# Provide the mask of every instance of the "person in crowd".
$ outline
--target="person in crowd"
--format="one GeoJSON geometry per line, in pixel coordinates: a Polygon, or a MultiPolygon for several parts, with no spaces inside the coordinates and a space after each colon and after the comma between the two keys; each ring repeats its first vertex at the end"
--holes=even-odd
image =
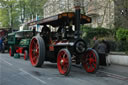
{"type": "Polygon", "coordinates": [[[108,42],[103,39],[100,43],[99,40],[98,41],[97,37],[94,37],[93,41],[94,40],[95,40],[93,48],[94,49],[96,50],[99,56],[100,61],[100,65],[107,66],[105,65],[110,65],[110,62],[108,58],[108,54],[110,51],[110,47],[108,42]]]}
{"type": "Polygon", "coordinates": [[[94,43],[93,50],[94,48],[97,52],[98,51],[97,46],[98,48],[99,41],[97,37],[95,35],[93,39],[94,43]]]}
{"type": "Polygon", "coordinates": [[[37,35],[36,34],[36,27],[33,27],[33,36],[37,35]]]}
{"type": "Polygon", "coordinates": [[[3,40],[1,34],[0,37],[0,51],[2,51],[3,45],[2,47],[3,40]]]}
{"type": "Polygon", "coordinates": [[[101,43],[99,43],[97,47],[97,51],[99,55],[100,61],[100,65],[105,65],[106,67],[106,51],[107,47],[104,40],[102,40],[101,43]]]}

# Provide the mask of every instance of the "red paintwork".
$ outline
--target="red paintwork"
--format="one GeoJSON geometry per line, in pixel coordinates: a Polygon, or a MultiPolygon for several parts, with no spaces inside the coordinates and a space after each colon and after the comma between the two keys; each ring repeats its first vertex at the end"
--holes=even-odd
{"type": "Polygon", "coordinates": [[[96,68],[96,62],[97,64],[96,57],[96,56],[94,52],[90,50],[91,51],[88,51],[83,57],[83,62],[84,60],[83,64],[82,62],[83,66],[87,72],[94,72],[96,68]]]}
{"type": "Polygon", "coordinates": [[[65,51],[60,51],[62,52],[59,52],[57,60],[57,63],[58,69],[61,74],[65,74],[67,71],[69,66],[68,57],[68,56],[65,51]],[[62,63],[62,61],[63,61],[63,62],[62,63]]]}
{"type": "Polygon", "coordinates": [[[11,57],[11,52],[12,52],[10,47],[9,50],[9,54],[11,57]]]}
{"type": "Polygon", "coordinates": [[[24,50],[24,60],[26,60],[26,52],[24,50]]]}
{"type": "Polygon", "coordinates": [[[52,51],[54,51],[54,46],[49,46],[49,50],[52,51]]]}
{"type": "Polygon", "coordinates": [[[37,64],[39,55],[39,46],[36,38],[33,38],[30,44],[30,53],[29,51],[30,55],[30,60],[33,66],[35,66],[37,64]]]}
{"type": "Polygon", "coordinates": [[[16,53],[23,53],[23,47],[18,47],[17,46],[16,53]]]}
{"type": "Polygon", "coordinates": [[[66,40],[64,41],[51,41],[53,42],[50,44],[55,45],[58,43],[65,43],[69,41],[66,40]]]}
{"type": "Polygon", "coordinates": [[[50,40],[50,44],[51,44],[49,47],[50,52],[51,51],[54,51],[54,45],[56,45],[58,43],[64,43],[69,42],[67,40],[63,41],[54,41],[50,40]]]}

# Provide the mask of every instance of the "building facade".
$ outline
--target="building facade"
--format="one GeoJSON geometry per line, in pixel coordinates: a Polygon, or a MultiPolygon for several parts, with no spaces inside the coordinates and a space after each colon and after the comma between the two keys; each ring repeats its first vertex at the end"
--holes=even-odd
{"type": "Polygon", "coordinates": [[[73,0],[48,0],[44,6],[43,5],[44,11],[44,17],[47,17],[55,15],[59,13],[71,11],[73,10],[73,2],[72,4],[73,0]]]}
{"type": "MultiPolygon", "coordinates": [[[[90,24],[89,25],[93,27],[102,27],[110,29],[115,27],[117,26],[118,28],[117,20],[120,21],[119,19],[121,18],[115,17],[121,14],[119,11],[116,10],[120,9],[117,7],[119,7],[116,3],[116,2],[120,3],[118,1],[120,0],[80,0],[82,1],[81,8],[81,12],[84,13],[92,18],[92,23],[90,24]]],[[[74,11],[74,2],[75,4],[74,0],[48,0],[44,6],[44,17],[47,17],[55,15],[59,13],[66,12],[74,11]]],[[[126,1],[128,0],[124,0],[122,1],[126,1]]],[[[124,24],[126,22],[125,20],[124,24]]],[[[122,5],[121,3],[120,5],[122,5]]]]}

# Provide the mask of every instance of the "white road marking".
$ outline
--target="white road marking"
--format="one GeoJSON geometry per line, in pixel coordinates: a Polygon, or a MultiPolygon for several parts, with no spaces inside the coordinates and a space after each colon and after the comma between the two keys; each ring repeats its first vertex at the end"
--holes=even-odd
{"type": "Polygon", "coordinates": [[[5,60],[1,59],[3,61],[9,65],[11,66],[14,65],[5,60]]]}
{"type": "Polygon", "coordinates": [[[33,78],[39,81],[44,84],[48,84],[46,82],[38,78],[27,72],[21,68],[19,70],[25,73],[26,74],[27,74],[33,78]]]}
{"type": "Polygon", "coordinates": [[[48,78],[48,80],[52,80],[52,78],[48,78]]]}

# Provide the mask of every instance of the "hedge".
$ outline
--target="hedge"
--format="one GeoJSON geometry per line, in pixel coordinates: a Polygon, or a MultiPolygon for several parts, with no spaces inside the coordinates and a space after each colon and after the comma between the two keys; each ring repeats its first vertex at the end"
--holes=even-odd
{"type": "Polygon", "coordinates": [[[109,36],[113,34],[113,30],[108,29],[104,28],[93,28],[84,26],[83,28],[82,26],[82,30],[84,33],[83,34],[83,38],[88,41],[92,40],[94,36],[101,37],[109,36]]]}
{"type": "Polygon", "coordinates": [[[112,51],[128,51],[128,30],[126,29],[121,29],[121,28],[117,30],[116,29],[112,29],[100,28],[93,28],[85,26],[83,28],[82,26],[83,35],[84,36],[82,36],[85,41],[87,42],[90,47],[92,47],[93,43],[92,44],[93,40],[93,37],[96,36],[100,39],[101,37],[101,39],[105,39],[109,42],[111,50],[112,51]]]}
{"type": "Polygon", "coordinates": [[[116,31],[116,36],[117,40],[128,41],[128,29],[120,28],[116,31]]]}

